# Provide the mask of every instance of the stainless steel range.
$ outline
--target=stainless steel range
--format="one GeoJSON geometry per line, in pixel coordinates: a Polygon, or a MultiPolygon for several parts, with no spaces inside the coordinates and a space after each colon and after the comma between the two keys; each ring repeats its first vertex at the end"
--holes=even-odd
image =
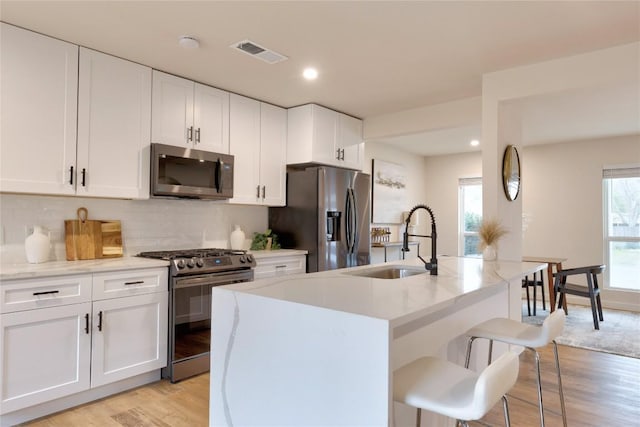
{"type": "Polygon", "coordinates": [[[169,251],[141,252],[139,257],[162,259],[170,261],[170,280],[168,366],[163,371],[163,376],[175,382],[194,375],[209,371],[210,361],[211,287],[253,280],[253,270],[255,263],[253,256],[243,251],[212,248],[169,251]]]}

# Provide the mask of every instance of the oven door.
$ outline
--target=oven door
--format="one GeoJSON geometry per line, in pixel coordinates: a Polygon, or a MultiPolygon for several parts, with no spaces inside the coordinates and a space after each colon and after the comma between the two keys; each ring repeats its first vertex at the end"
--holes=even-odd
{"type": "Polygon", "coordinates": [[[174,278],[171,293],[171,306],[169,354],[169,365],[171,381],[174,382],[209,370],[209,365],[211,318],[211,287],[241,282],[251,281],[253,277],[253,270],[249,269],[241,271],[213,273],[209,274],[174,278]]]}

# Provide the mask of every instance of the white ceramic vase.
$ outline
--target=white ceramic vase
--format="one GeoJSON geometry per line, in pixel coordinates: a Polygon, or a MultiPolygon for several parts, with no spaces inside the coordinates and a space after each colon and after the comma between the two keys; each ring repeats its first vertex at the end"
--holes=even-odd
{"type": "Polygon", "coordinates": [[[230,236],[230,243],[231,249],[235,250],[239,250],[243,249],[245,240],[245,234],[242,230],[238,224],[233,227],[235,227],[230,236]]]}
{"type": "Polygon", "coordinates": [[[42,227],[38,226],[34,226],[34,232],[25,239],[25,250],[28,263],[42,263],[49,260],[50,244],[50,239],[48,235],[43,232],[42,227]]]}
{"type": "Polygon", "coordinates": [[[495,261],[497,258],[497,248],[493,245],[487,245],[483,250],[482,256],[485,261],[495,261]]]}

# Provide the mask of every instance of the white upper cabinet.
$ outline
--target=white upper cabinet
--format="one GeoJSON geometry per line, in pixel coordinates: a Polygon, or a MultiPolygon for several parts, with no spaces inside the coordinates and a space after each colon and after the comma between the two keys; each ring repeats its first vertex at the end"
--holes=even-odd
{"type": "Polygon", "coordinates": [[[287,110],[279,107],[264,103],[261,103],[261,115],[260,182],[262,186],[261,193],[262,200],[265,205],[272,206],[285,206],[286,202],[286,158],[287,136],[287,110]]]}
{"type": "Polygon", "coordinates": [[[81,47],[80,57],[77,168],[78,177],[77,190],[78,195],[101,197],[116,197],[142,199],[149,197],[149,159],[151,108],[151,69],[147,67],[81,47]]]}
{"type": "Polygon", "coordinates": [[[286,158],[286,130],[287,114],[285,109],[264,103],[242,96],[231,94],[230,105],[230,152],[234,157],[234,196],[229,203],[277,206],[284,206],[285,202],[286,158]]]}
{"type": "Polygon", "coordinates": [[[152,142],[184,147],[193,148],[227,154],[229,153],[229,93],[212,87],[196,83],[192,81],[154,70],[153,77],[152,142]]]}
{"type": "Polygon", "coordinates": [[[195,147],[202,150],[211,151],[225,154],[229,154],[229,93],[215,88],[197,83],[195,83],[194,124],[194,135],[195,147]]]}
{"type": "Polygon", "coordinates": [[[149,198],[149,156],[151,105],[151,69],[114,57],[82,48],[79,56],[77,46],[2,23],[2,38],[1,82],[2,90],[2,133],[0,179],[0,191],[10,192],[124,198],[149,198]]]}
{"type": "Polygon", "coordinates": [[[362,121],[315,104],[302,105],[288,110],[288,129],[287,160],[288,164],[295,164],[316,163],[361,170],[363,165],[364,145],[362,141],[362,121]]]}
{"type": "Polygon", "coordinates": [[[75,185],[76,135],[78,68],[78,47],[74,45],[18,28],[1,22],[1,34],[0,85],[1,99],[0,190],[8,192],[62,194],[75,194],[75,185]]]}
{"type": "Polygon", "coordinates": [[[362,170],[364,161],[364,143],[362,139],[362,120],[340,113],[339,112],[337,117],[336,140],[336,150],[340,158],[342,167],[353,169],[362,170]]]}

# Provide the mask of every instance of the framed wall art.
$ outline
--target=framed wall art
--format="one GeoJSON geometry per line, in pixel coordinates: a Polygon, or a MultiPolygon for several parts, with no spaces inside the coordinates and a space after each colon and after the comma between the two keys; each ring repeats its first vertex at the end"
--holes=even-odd
{"type": "Polygon", "coordinates": [[[406,208],[406,186],[407,178],[405,168],[401,165],[377,159],[372,159],[372,223],[387,224],[402,224],[402,213],[406,208]]]}

